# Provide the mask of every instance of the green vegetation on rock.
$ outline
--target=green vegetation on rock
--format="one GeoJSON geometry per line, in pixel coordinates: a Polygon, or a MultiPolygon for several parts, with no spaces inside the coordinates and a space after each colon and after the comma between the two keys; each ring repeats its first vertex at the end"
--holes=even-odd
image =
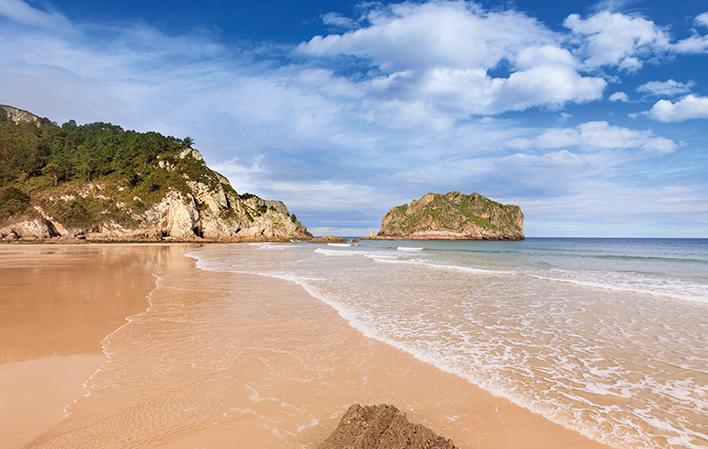
{"type": "Polygon", "coordinates": [[[193,140],[189,137],[181,139],[152,132],[130,131],[109,123],[94,123],[82,125],[70,121],[60,126],[48,120],[14,107],[0,105],[0,234],[22,237],[23,230],[31,228],[35,239],[45,225],[49,229],[46,235],[80,235],[98,234],[107,239],[152,240],[156,236],[186,239],[203,237],[216,240],[277,240],[308,237],[309,233],[281,202],[264,200],[252,194],[239,195],[224,177],[207,167],[200,153],[192,148],[193,140]],[[17,225],[20,219],[40,219],[31,225],[17,225]]]}
{"type": "Polygon", "coordinates": [[[384,216],[378,236],[382,238],[445,239],[523,239],[523,215],[520,208],[514,205],[505,205],[491,200],[477,193],[466,195],[459,192],[451,192],[446,194],[429,193],[411,203],[394,207],[384,216]]]}

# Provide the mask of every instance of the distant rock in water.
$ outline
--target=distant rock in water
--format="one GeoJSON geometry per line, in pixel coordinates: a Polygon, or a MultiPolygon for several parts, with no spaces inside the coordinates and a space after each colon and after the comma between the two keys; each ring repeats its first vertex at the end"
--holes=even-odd
{"type": "Polygon", "coordinates": [[[62,242],[76,239],[148,241],[168,239],[174,240],[245,241],[286,241],[292,239],[308,239],[312,236],[282,202],[261,199],[253,194],[238,194],[226,178],[208,167],[199,152],[193,148],[191,139],[180,139],[151,132],[128,131],[108,123],[77,125],[73,120],[61,126],[21,109],[0,105],[0,240],[39,240],[57,237],[62,242]]]}
{"type": "Polygon", "coordinates": [[[422,425],[410,423],[404,414],[392,405],[362,406],[354,403],[346,412],[335,431],[320,445],[318,449],[457,449],[451,440],[436,435],[433,431],[422,425]]]}
{"type": "Polygon", "coordinates": [[[324,236],[320,236],[314,237],[308,241],[311,243],[347,243],[348,241],[346,238],[338,236],[330,235],[326,235],[324,236]]]}
{"type": "Polygon", "coordinates": [[[381,228],[376,238],[393,239],[419,239],[424,240],[449,239],[522,240],[524,236],[524,216],[519,206],[502,204],[489,199],[478,193],[466,195],[456,191],[444,194],[429,193],[420,198],[409,203],[392,208],[383,218],[381,228]]]}

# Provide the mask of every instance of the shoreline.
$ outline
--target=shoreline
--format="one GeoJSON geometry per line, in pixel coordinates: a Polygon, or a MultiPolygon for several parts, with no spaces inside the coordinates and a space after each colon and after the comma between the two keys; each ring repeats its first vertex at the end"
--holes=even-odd
{"type": "MultiPolygon", "coordinates": [[[[61,245],[24,242],[18,245],[0,245],[0,293],[13,300],[0,303],[0,348],[0,386],[8,385],[13,388],[0,388],[0,403],[7,406],[0,407],[0,449],[20,448],[44,431],[64,419],[68,408],[86,393],[85,384],[107,361],[100,342],[118,327],[125,325],[129,316],[142,311],[147,307],[147,295],[155,284],[149,269],[133,261],[133,244],[89,245],[61,245]]],[[[142,246],[158,251],[165,244],[142,246]]]]}
{"type": "Polygon", "coordinates": [[[401,351],[418,361],[434,368],[442,373],[456,377],[468,383],[472,386],[500,400],[506,401],[511,405],[522,409],[567,430],[578,434],[604,447],[613,447],[594,439],[573,428],[569,428],[547,416],[542,412],[534,410],[530,405],[523,405],[516,402],[511,398],[483,387],[459,370],[446,365],[442,365],[431,356],[411,348],[407,346],[377,334],[355,319],[350,317],[346,310],[340,306],[318,295],[304,283],[272,275],[239,273],[248,276],[255,276],[284,281],[304,289],[307,294],[314,299],[321,302],[334,310],[339,318],[363,337],[383,344],[397,351],[401,351]]]}
{"type": "MultiPolygon", "coordinates": [[[[212,331],[216,342],[226,342],[237,336],[257,349],[256,353],[223,359],[224,368],[233,376],[223,378],[234,391],[226,393],[238,408],[255,412],[244,412],[196,431],[179,431],[156,427],[172,436],[158,442],[168,448],[185,448],[200,444],[226,444],[246,435],[246,429],[257,429],[247,442],[254,447],[314,447],[335,428],[339,416],[352,402],[369,403],[392,402],[411,417],[453,440],[459,447],[588,449],[606,447],[477,387],[459,376],[445,372],[407,352],[365,335],[351,325],[330,305],[298,286],[284,280],[236,273],[216,273],[200,269],[185,245],[146,242],[179,249],[171,252],[163,265],[165,283],[154,278],[155,309],[144,292],[142,311],[125,317],[125,322],[105,335],[105,359],[95,374],[84,381],[97,391],[71,407],[71,416],[56,425],[28,447],[43,447],[65,441],[66,434],[81,441],[82,433],[75,424],[96,425],[89,415],[112,413],[112,396],[106,396],[97,386],[115,374],[116,365],[125,361],[125,367],[140,366],[160,354],[147,354],[148,360],[134,359],[135,352],[123,347],[128,338],[143,337],[142,327],[159,325],[157,329],[167,330],[158,319],[167,304],[182,304],[186,307],[195,307],[186,318],[201,316],[201,301],[217,302],[241,312],[231,316],[238,331],[231,329],[212,331]],[[242,375],[266,359],[274,368],[242,375]],[[268,398],[277,398],[290,406],[279,406],[268,398]],[[284,421],[278,428],[267,428],[278,420],[284,421]],[[265,377],[274,382],[258,384],[265,377]],[[312,385],[312,377],[319,379],[319,385],[312,385]],[[282,360],[281,350],[291,355],[282,360]],[[308,361],[305,366],[292,360],[308,361]],[[293,345],[292,339],[305,346],[293,345]],[[264,339],[271,342],[262,348],[264,339]]],[[[178,347],[173,355],[178,375],[194,376],[190,369],[183,372],[179,364],[184,355],[178,347]]],[[[199,331],[179,321],[178,334],[200,338],[199,331]]],[[[211,406],[201,403],[202,397],[190,394],[188,399],[197,407],[203,406],[209,414],[211,406]]],[[[214,386],[208,385],[201,390],[208,397],[214,386]]],[[[134,245],[138,254],[148,246],[134,245]]],[[[156,378],[154,387],[164,387],[156,378]]]]}
{"type": "MultiPolygon", "coordinates": [[[[292,277],[261,273],[252,273],[241,271],[229,271],[229,273],[239,276],[263,278],[278,282],[284,282],[304,291],[310,298],[324,305],[335,313],[337,318],[362,337],[383,345],[397,352],[402,353],[418,362],[430,367],[442,374],[453,377],[467,384],[480,392],[504,403],[503,407],[517,408],[542,420],[546,423],[577,435],[586,442],[579,442],[577,448],[608,448],[612,447],[583,434],[576,429],[568,428],[559,423],[528,407],[515,403],[511,399],[488,390],[480,386],[467,376],[450,367],[442,366],[430,356],[411,349],[402,344],[376,334],[365,325],[352,317],[345,307],[332,301],[321,295],[313,289],[305,282],[294,279],[292,277]]],[[[199,266],[200,259],[186,252],[185,256],[192,258],[197,269],[216,272],[199,266]]],[[[437,427],[430,427],[444,436],[452,438],[456,445],[464,447],[459,440],[446,433],[438,431],[437,427]]],[[[556,447],[552,442],[544,441],[538,446],[530,446],[528,447],[549,448],[556,447]]],[[[402,404],[393,404],[402,410],[411,412],[402,404]]],[[[566,449],[574,447],[575,441],[568,445],[558,446],[566,449]]],[[[432,426],[429,421],[423,420],[424,424],[432,426]]],[[[512,448],[527,447],[520,444],[512,448]]],[[[499,407],[497,403],[495,412],[499,413],[499,407]]],[[[487,447],[494,448],[503,446],[492,445],[487,447]]],[[[515,409],[512,413],[519,412],[515,409]]]]}

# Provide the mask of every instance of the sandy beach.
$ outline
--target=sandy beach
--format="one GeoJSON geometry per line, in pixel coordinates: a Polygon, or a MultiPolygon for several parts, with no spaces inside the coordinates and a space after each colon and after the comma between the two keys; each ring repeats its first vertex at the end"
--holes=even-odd
{"type": "Polygon", "coordinates": [[[194,260],[184,256],[187,245],[123,245],[33,246],[8,245],[0,247],[2,301],[0,351],[0,448],[108,448],[127,447],[212,448],[235,447],[264,448],[315,448],[336,426],[338,419],[351,403],[393,403],[415,420],[454,440],[460,448],[595,448],[604,447],[577,434],[385,344],[366,337],[348,325],[333,309],[309,295],[301,287],[284,281],[244,274],[207,272],[196,268],[194,260]]]}
{"type": "Polygon", "coordinates": [[[2,245],[0,249],[0,324],[0,448],[18,448],[64,418],[65,407],[84,394],[83,384],[106,360],[101,347],[102,338],[125,322],[127,316],[142,312],[146,306],[146,295],[154,286],[153,271],[160,266],[161,254],[169,250],[166,246],[144,245],[139,250],[129,245],[58,246],[54,245],[2,245]]]}

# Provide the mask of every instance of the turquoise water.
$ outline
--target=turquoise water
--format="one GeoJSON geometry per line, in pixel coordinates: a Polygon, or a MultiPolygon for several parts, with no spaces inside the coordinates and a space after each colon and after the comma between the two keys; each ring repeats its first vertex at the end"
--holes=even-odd
{"type": "Polygon", "coordinates": [[[401,246],[423,248],[420,255],[432,262],[451,263],[463,266],[522,270],[552,279],[618,290],[637,291],[652,294],[708,302],[708,239],[657,239],[533,238],[522,241],[396,241],[364,241],[361,246],[366,248],[395,249],[401,246]]]}
{"type": "Polygon", "coordinates": [[[469,241],[366,241],[348,246],[299,243],[206,246],[193,254],[202,269],[251,273],[285,279],[303,286],[312,295],[335,308],[343,318],[366,335],[385,342],[561,424],[597,440],[622,448],[708,448],[708,240],[656,239],[537,239],[515,242],[469,241]]]}

